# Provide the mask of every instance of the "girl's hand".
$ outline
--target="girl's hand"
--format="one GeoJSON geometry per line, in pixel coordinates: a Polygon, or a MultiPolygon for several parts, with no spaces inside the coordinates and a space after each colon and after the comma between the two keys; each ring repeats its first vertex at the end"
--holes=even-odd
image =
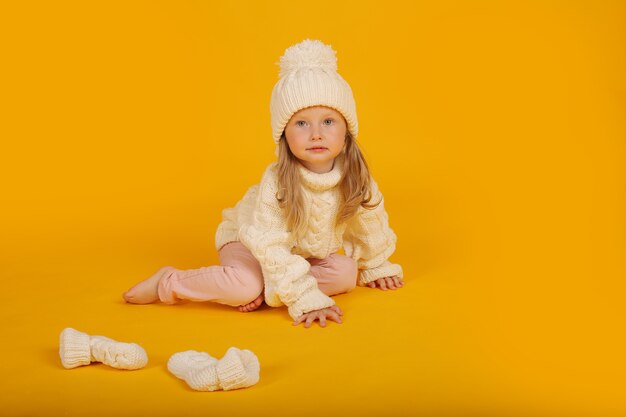
{"type": "Polygon", "coordinates": [[[371,282],[367,284],[368,287],[373,288],[378,288],[384,291],[388,289],[392,289],[394,290],[403,287],[403,282],[401,278],[397,276],[392,276],[390,277],[383,277],[371,282]]]}
{"type": "Polygon", "coordinates": [[[339,307],[335,305],[327,308],[312,311],[304,314],[297,319],[293,324],[294,326],[299,324],[305,322],[304,328],[309,328],[315,320],[319,320],[320,327],[326,327],[326,317],[340,324],[342,323],[341,317],[343,313],[339,307]]]}

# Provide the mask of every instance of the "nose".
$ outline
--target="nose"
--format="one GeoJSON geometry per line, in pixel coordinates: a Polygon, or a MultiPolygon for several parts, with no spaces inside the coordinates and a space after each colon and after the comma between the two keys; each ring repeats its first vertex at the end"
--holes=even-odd
{"type": "Polygon", "coordinates": [[[311,133],[311,140],[318,140],[322,139],[319,127],[314,127],[311,133]]]}

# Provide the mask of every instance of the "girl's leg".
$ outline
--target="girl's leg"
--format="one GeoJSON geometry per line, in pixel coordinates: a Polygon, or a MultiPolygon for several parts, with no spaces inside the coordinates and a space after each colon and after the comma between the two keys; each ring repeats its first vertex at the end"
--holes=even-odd
{"type": "MultiPolygon", "coordinates": [[[[219,253],[221,266],[213,266],[192,270],[178,270],[172,267],[164,267],[151,277],[137,284],[124,294],[124,298],[127,302],[141,304],[152,303],[160,300],[167,303],[174,303],[181,298],[196,301],[212,301],[233,306],[240,306],[240,311],[251,311],[259,307],[263,299],[263,280],[261,266],[249,250],[240,242],[232,242],[222,247],[219,253]]],[[[333,254],[325,259],[310,258],[306,259],[311,265],[310,274],[316,278],[321,291],[330,296],[351,291],[355,287],[358,273],[356,262],[350,258],[339,254],[333,254]]]]}
{"type": "Polygon", "coordinates": [[[358,270],[356,262],[352,259],[346,256],[335,253],[324,259],[308,258],[307,260],[311,265],[309,274],[316,278],[320,290],[329,296],[348,292],[355,288],[358,274],[358,270]]]}
{"type": "Polygon", "coordinates": [[[165,274],[158,284],[158,296],[161,301],[171,304],[181,299],[195,301],[210,301],[233,306],[239,306],[249,303],[257,298],[263,292],[263,277],[260,265],[249,250],[240,242],[232,242],[222,247],[219,253],[221,266],[212,266],[189,270],[178,270],[174,269],[165,274]]]}
{"type": "Polygon", "coordinates": [[[170,266],[161,268],[157,273],[134,286],[123,295],[124,299],[129,303],[144,304],[160,301],[171,304],[183,299],[195,301],[211,301],[234,306],[245,305],[256,302],[258,308],[262,300],[257,300],[263,289],[263,281],[261,267],[248,249],[239,242],[232,242],[222,247],[219,253],[221,265],[189,270],[179,270],[170,266]]]}

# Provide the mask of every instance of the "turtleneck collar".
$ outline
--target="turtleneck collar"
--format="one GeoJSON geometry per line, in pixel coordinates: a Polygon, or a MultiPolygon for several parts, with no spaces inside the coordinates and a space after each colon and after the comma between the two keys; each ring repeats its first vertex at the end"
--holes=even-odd
{"type": "Polygon", "coordinates": [[[334,160],[334,165],[332,170],[326,173],[319,174],[309,170],[301,164],[297,165],[300,172],[303,183],[309,188],[314,191],[324,191],[335,187],[339,182],[342,176],[343,172],[344,157],[342,153],[334,160]]]}

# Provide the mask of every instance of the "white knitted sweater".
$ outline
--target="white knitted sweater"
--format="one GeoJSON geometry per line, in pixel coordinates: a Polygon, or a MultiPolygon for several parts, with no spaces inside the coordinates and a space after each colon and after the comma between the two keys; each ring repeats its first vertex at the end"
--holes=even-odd
{"type": "Polygon", "coordinates": [[[289,314],[295,319],[305,313],[335,305],[334,301],[318,289],[316,279],[308,273],[311,265],[305,259],[311,257],[323,259],[336,252],[343,246],[345,254],[356,261],[359,269],[358,284],[364,285],[379,278],[396,275],[402,277],[401,265],[389,263],[388,258],[395,251],[396,236],[388,224],[388,216],[384,208],[384,201],[376,183],[372,178],[372,202],[382,201],[377,208],[371,210],[360,207],[356,215],[347,223],[334,227],[341,195],[338,185],[342,175],[343,159],[338,157],[331,172],[321,174],[313,173],[300,164],[299,169],[302,176],[308,230],[303,239],[295,239],[287,228],[286,219],[276,199],[277,185],[277,163],[268,165],[260,183],[251,187],[235,207],[222,210],[223,221],[218,225],[215,240],[217,250],[228,242],[240,241],[251,251],[262,267],[265,283],[265,302],[271,306],[288,305],[289,314]]]}

